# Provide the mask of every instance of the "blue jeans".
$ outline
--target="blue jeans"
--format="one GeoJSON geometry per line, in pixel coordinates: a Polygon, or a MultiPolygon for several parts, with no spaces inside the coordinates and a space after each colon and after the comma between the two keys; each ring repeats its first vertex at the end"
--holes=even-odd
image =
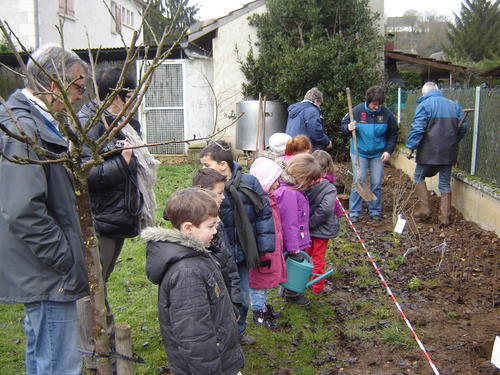
{"type": "Polygon", "coordinates": [[[253,311],[262,310],[265,308],[267,300],[267,289],[252,289],[251,287],[250,291],[250,295],[251,305],[253,311]]]}
{"type": "Polygon", "coordinates": [[[375,195],[377,199],[368,203],[368,206],[370,215],[381,215],[382,211],[381,192],[384,168],[384,163],[380,157],[372,158],[366,158],[359,156],[360,164],[360,171],[357,170],[355,161],[357,157],[352,152],[350,155],[352,163],[353,175],[353,185],[350,196],[349,205],[349,213],[351,217],[360,217],[362,206],[362,199],[356,190],[354,186],[358,181],[365,182],[366,180],[368,169],[370,172],[370,189],[375,195]]]}
{"type": "Polygon", "coordinates": [[[76,302],[61,302],[43,301],[34,303],[25,304],[26,316],[24,322],[26,341],[26,375],[81,375],[82,356],[79,350],[80,340],[76,302]]]}
{"type": "Polygon", "coordinates": [[[240,336],[244,334],[246,329],[246,320],[248,311],[250,304],[249,274],[246,262],[241,262],[237,264],[240,280],[240,291],[242,300],[242,304],[240,308],[240,316],[238,322],[238,332],[240,336]]]}
{"type": "MultiPolygon", "coordinates": [[[[439,168],[439,181],[438,186],[440,193],[451,193],[451,177],[452,165],[440,165],[439,168]]],[[[416,183],[425,181],[425,177],[423,175],[423,170],[426,165],[424,164],[417,164],[414,173],[414,182],[416,183]]]]}

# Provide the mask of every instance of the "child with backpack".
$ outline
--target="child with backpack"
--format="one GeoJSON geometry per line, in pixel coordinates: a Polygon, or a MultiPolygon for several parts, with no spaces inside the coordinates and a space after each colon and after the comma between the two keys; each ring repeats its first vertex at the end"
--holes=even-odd
{"type": "Polygon", "coordinates": [[[264,253],[273,252],[275,248],[275,238],[273,218],[269,201],[258,180],[253,176],[242,172],[242,167],[237,162],[233,161],[232,148],[228,142],[222,141],[214,141],[205,147],[200,153],[200,162],[206,168],[212,168],[226,177],[224,196],[219,212],[230,247],[237,265],[240,278],[240,290],[242,298],[242,304],[238,325],[240,336],[240,343],[245,344],[255,344],[255,339],[245,334],[246,326],[246,319],[250,302],[249,270],[256,266],[259,262],[259,256],[264,253]]]}
{"type": "Polygon", "coordinates": [[[174,229],[156,228],[145,228],[140,235],[147,242],[146,269],[148,279],[158,286],[158,315],[162,337],[172,373],[180,375],[197,374],[212,374],[237,375],[243,367],[244,360],[238,337],[236,318],[219,266],[207,248],[217,230],[218,216],[218,207],[212,196],[207,192],[198,188],[188,188],[176,192],[167,200],[166,211],[174,229]]]}
{"type": "MultiPolygon", "coordinates": [[[[334,169],[332,157],[326,151],[320,150],[315,150],[312,155],[321,167],[322,171],[322,178],[306,190],[305,194],[309,201],[310,210],[309,223],[309,229],[311,237],[311,246],[306,250],[313,260],[313,273],[324,274],[326,248],[330,238],[334,238],[338,235],[339,227],[339,219],[335,212],[336,208],[336,203],[337,191],[335,186],[327,177],[334,178],[334,169]]],[[[312,293],[319,293],[324,290],[325,281],[324,279],[312,285],[312,293]]]]}
{"type": "MultiPolygon", "coordinates": [[[[304,256],[299,252],[305,250],[311,246],[311,242],[309,230],[309,203],[304,193],[312,184],[321,177],[321,168],[311,154],[298,154],[290,160],[285,171],[297,182],[292,185],[281,180],[280,184],[275,193],[276,201],[281,219],[284,244],[285,256],[298,261],[304,261],[304,256]]],[[[297,293],[285,288],[283,295],[285,301],[294,303],[307,306],[308,302],[303,293],[297,293]]]]}
{"type": "Polygon", "coordinates": [[[274,194],[275,190],[278,186],[278,180],[282,172],[281,167],[274,161],[265,157],[260,157],[255,160],[250,169],[249,173],[257,178],[269,199],[274,223],[275,235],[275,250],[271,253],[263,253],[260,257],[258,265],[249,271],[249,284],[252,291],[250,294],[254,322],[261,324],[267,328],[278,328],[278,323],[274,320],[280,315],[267,302],[267,290],[276,287],[282,282],[286,282],[287,280],[285,261],[283,255],[283,237],[280,217],[274,194]]]}

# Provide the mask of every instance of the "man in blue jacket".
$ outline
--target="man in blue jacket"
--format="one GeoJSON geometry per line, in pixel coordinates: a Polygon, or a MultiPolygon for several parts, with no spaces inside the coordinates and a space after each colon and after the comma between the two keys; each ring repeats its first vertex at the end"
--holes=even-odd
{"type": "Polygon", "coordinates": [[[293,104],[288,107],[288,118],[286,130],[286,133],[292,137],[299,135],[306,135],[310,140],[313,146],[313,151],[319,149],[332,149],[331,139],[324,132],[323,118],[320,112],[320,107],[323,102],[323,96],[321,91],[317,88],[313,86],[306,94],[303,101],[293,104]]]}
{"type": "Polygon", "coordinates": [[[452,165],[456,162],[458,151],[458,143],[466,133],[467,125],[466,121],[458,128],[459,121],[463,116],[463,110],[459,104],[444,97],[435,82],[426,82],[422,89],[422,96],[417,101],[417,106],[406,145],[412,151],[417,149],[416,166],[414,174],[415,190],[418,200],[418,204],[414,213],[415,218],[422,221],[430,217],[429,197],[424,177],[431,177],[439,172],[439,183],[438,187],[441,195],[440,215],[439,219],[442,226],[450,225],[451,203],[451,187],[450,182],[452,165]]]}

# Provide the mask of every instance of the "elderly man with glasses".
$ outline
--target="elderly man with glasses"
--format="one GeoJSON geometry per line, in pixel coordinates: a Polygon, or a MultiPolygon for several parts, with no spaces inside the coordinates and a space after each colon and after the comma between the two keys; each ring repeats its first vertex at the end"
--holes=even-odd
{"type": "Polygon", "coordinates": [[[73,185],[70,175],[62,163],[50,163],[27,142],[23,142],[7,132],[22,136],[27,135],[41,147],[55,155],[67,152],[67,141],[64,136],[64,123],[56,121],[57,114],[65,111],[64,94],[72,104],[81,99],[88,66],[74,53],[55,46],[44,46],[33,53],[28,63],[24,89],[15,91],[0,109],[0,178],[2,185],[0,192],[0,236],[2,243],[0,247],[0,303],[13,304],[24,304],[26,315],[24,322],[26,341],[26,375],[55,374],[76,375],[81,373],[81,355],[78,349],[80,345],[76,301],[89,293],[87,273],[83,255],[83,244],[73,185]],[[31,164],[23,165],[12,162],[17,157],[37,161],[31,164]]]}

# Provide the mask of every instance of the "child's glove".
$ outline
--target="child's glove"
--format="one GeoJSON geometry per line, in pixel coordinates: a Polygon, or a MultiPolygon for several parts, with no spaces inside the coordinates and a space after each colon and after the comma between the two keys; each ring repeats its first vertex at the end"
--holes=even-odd
{"type": "Polygon", "coordinates": [[[298,252],[287,252],[285,255],[285,259],[290,258],[298,262],[303,262],[305,258],[303,254],[304,253],[298,252]]]}

